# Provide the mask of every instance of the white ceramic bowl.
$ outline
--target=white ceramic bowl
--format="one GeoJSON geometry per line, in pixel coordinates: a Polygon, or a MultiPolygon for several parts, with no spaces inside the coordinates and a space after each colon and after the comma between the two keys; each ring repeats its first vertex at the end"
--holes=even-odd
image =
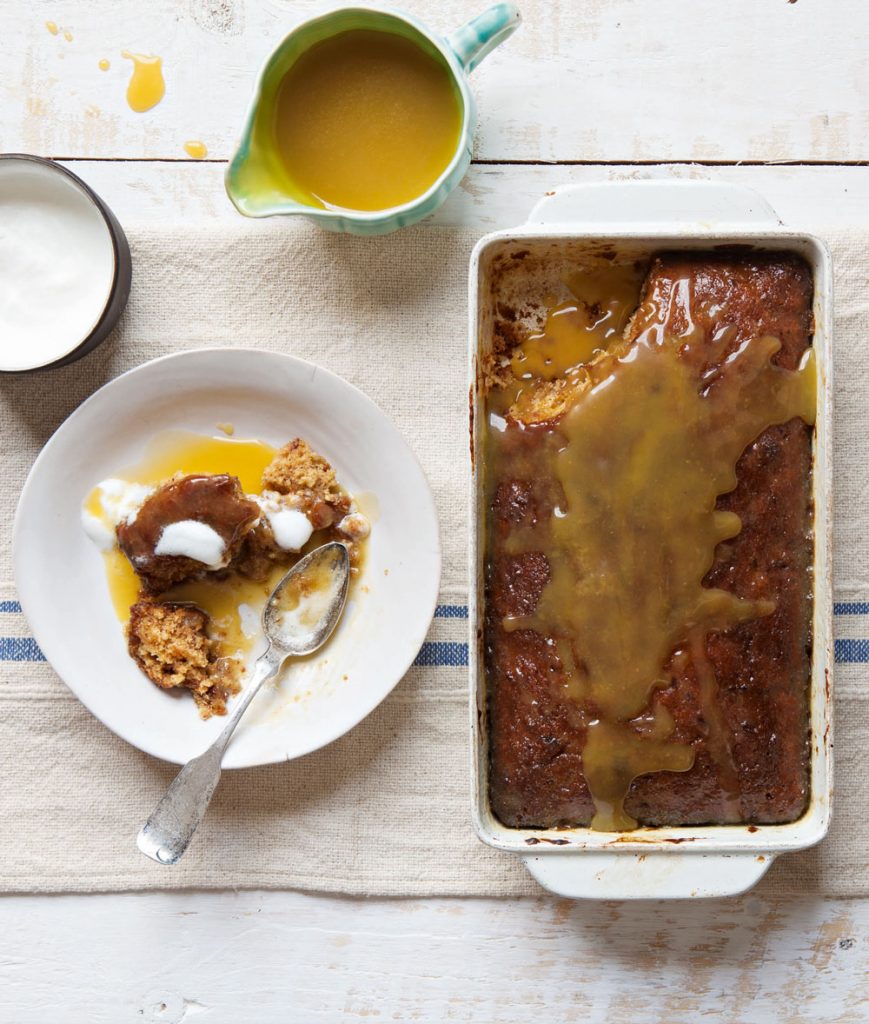
{"type": "Polygon", "coordinates": [[[57,430],[36,461],[20,497],[13,538],[13,560],[21,604],[36,639],[49,662],[86,707],[116,734],[147,753],[180,764],[201,752],[223,726],[223,718],[200,721],[189,695],[161,691],[150,683],[128,657],[122,628],[110,603],[102,557],[81,528],[80,503],[97,482],[142,459],[147,442],[163,430],[184,429],[213,435],[218,422],[232,422],[237,438],[256,438],[277,445],[299,435],[333,462],[340,480],[352,494],[373,493],[377,505],[365,568],[335,636],[317,657],[288,665],[277,684],[258,695],[225,755],[224,768],[246,767],[292,759],[328,744],[358,723],[388,695],[412,663],[424,639],[436,605],[441,567],[436,513],[430,489],[417,460],[387,416],[361,392],[330,372],[289,355],[233,349],[204,349],[158,359],[122,375],[95,393],[57,430]]]}

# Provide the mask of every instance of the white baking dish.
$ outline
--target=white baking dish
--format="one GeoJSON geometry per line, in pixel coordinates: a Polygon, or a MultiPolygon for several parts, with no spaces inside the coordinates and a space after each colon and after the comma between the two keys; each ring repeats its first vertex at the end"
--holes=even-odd
{"type": "MultiPolygon", "coordinates": [[[[829,251],[817,238],[785,229],[765,200],[752,191],[723,183],[646,181],[567,187],[547,196],[532,212],[526,226],[487,235],[475,246],[470,265],[470,348],[472,475],[470,539],[470,668],[474,822],[480,839],[495,848],[520,855],[531,872],[544,887],[567,897],[636,898],[721,896],[745,891],[763,875],[778,854],[810,847],[824,836],[828,827],[831,796],[831,678],[832,674],[831,521],[831,386],[830,369],[832,273],[829,251]],[[489,805],[486,688],[482,643],[485,512],[481,460],[485,423],[484,390],[479,369],[490,350],[493,334],[492,268],[515,251],[546,255],[555,276],[559,262],[572,265],[604,249],[616,252],[616,257],[645,258],[662,249],[707,250],[725,244],[796,252],[806,259],[814,271],[814,343],[819,379],[814,455],[815,545],[814,558],[814,636],[810,701],[811,730],[810,803],[800,820],[787,825],[644,828],[621,834],[596,832],[586,828],[546,830],[507,828],[494,816],[489,805]]],[[[547,287],[539,274],[528,282],[539,302],[547,287]]]]}

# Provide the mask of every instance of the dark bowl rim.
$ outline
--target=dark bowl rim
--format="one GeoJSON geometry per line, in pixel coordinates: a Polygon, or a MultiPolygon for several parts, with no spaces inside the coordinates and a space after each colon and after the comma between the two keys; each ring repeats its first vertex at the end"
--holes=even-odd
{"type": "MultiPolygon", "coordinates": [[[[50,362],[13,370],[0,369],[0,375],[13,375],[31,373],[60,367],[85,355],[94,345],[79,353],[105,325],[105,321],[116,294],[120,279],[122,263],[130,260],[128,247],[123,254],[117,233],[123,231],[109,207],[95,191],[75,173],[64,166],[55,159],[26,153],[0,153],[0,161],[10,160],[31,162],[45,165],[65,176],[79,188],[97,209],[105,224],[111,240],[113,256],[113,274],[106,300],[98,317],[88,334],[69,350],[50,362]]],[[[125,305],[125,301],[115,318],[116,323],[125,305]]]]}

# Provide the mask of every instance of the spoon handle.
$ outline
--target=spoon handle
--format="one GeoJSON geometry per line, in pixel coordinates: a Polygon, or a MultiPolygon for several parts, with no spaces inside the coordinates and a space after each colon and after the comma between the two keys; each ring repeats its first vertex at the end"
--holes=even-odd
{"type": "Polygon", "coordinates": [[[270,647],[257,661],[251,677],[231,717],[217,738],[205,752],[187,763],[179,772],[139,833],[137,839],[137,846],[142,853],[159,863],[169,865],[177,863],[185,852],[211,800],[220,777],[222,756],[237,725],[261,685],[277,673],[283,660],[270,647]]]}

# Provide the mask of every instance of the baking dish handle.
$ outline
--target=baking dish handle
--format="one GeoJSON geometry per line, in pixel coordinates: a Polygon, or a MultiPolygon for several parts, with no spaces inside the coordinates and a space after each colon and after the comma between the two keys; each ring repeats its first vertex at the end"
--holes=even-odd
{"type": "Polygon", "coordinates": [[[608,851],[602,852],[547,852],[543,854],[523,856],[526,867],[542,886],[555,894],[572,899],[669,899],[730,896],[744,892],[755,884],[767,871],[774,858],[770,853],[697,853],[676,851],[640,853],[608,851]]]}
{"type": "Polygon", "coordinates": [[[609,225],[615,230],[630,227],[633,231],[652,224],[666,227],[668,231],[689,229],[693,234],[718,233],[723,225],[780,226],[781,222],[774,210],[761,195],[749,188],[726,182],[652,179],[648,180],[579,184],[563,186],[548,194],[531,210],[528,224],[565,225],[609,225]]]}

